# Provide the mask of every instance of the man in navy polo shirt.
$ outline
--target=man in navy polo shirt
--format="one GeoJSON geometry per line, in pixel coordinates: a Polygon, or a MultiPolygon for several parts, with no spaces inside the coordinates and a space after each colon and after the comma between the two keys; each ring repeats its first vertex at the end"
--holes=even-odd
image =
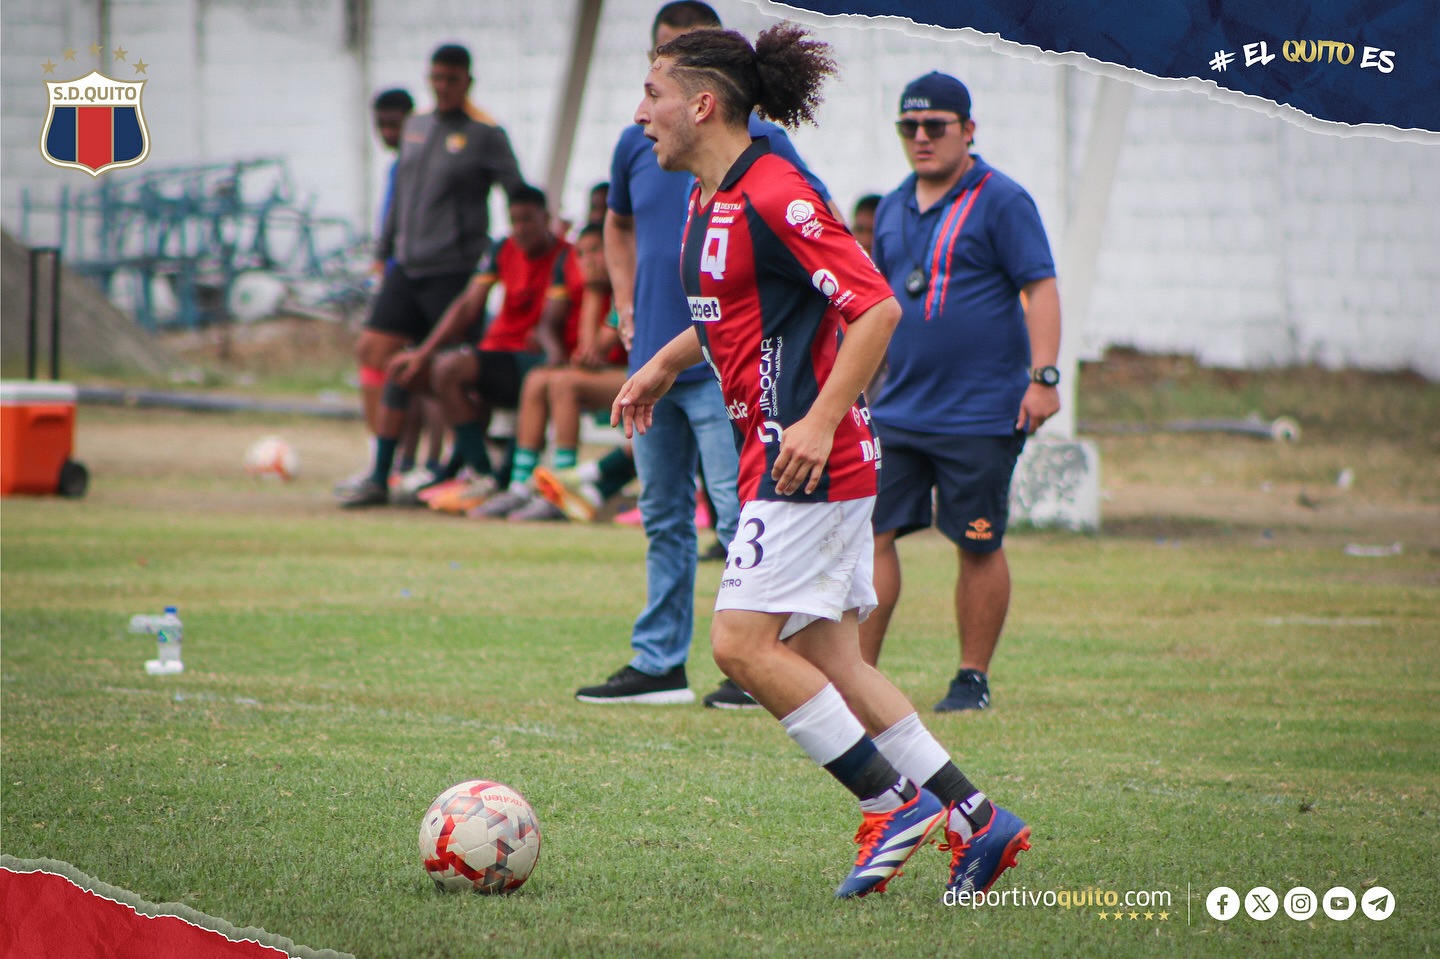
{"type": "MultiPolygon", "coordinates": [[[[647,536],[647,601],[631,632],[632,660],[601,684],[578,689],[577,700],[594,703],[680,704],[694,702],[685,671],[693,630],[697,546],[694,520],[697,458],[716,511],[716,533],[726,547],[736,533],[739,505],[737,486],[739,463],[734,432],[713,373],[702,364],[681,373],[671,391],[656,406],[654,424],[634,444],[636,466],[643,486],[639,504],[647,536]]],[[[640,125],[630,125],[620,137],[613,156],[605,231],[605,249],[622,336],[630,336],[629,369],[633,375],[675,336],[691,326],[690,309],[680,281],[680,247],[693,175],[662,170],[640,125]]],[[[719,17],[709,5],[694,0],[665,3],[652,24],[652,50],[693,29],[721,26],[719,17]]],[[[750,136],[768,136],[774,152],[795,164],[828,203],[829,192],[807,169],[780,127],[750,116],[750,136]]],[[[704,706],[755,710],[759,704],[728,680],[704,699],[704,706]]]]}
{"type": "Polygon", "coordinates": [[[936,711],[983,709],[989,705],[988,669],[1008,611],[1011,578],[1003,550],[1011,477],[1026,437],[1058,411],[1060,309],[1053,260],[1037,208],[1025,189],[970,151],[975,129],[968,90],[955,78],[934,71],[912,82],[902,93],[897,129],[913,172],[877,209],[872,256],[902,304],[903,317],[888,347],[886,380],[871,409],[884,454],[874,518],[877,609],[861,627],[862,652],[875,664],[902,585],[896,538],[931,525],[933,489],[939,530],[959,547],[960,567],[954,598],[961,653],[959,670],[936,711]]]}

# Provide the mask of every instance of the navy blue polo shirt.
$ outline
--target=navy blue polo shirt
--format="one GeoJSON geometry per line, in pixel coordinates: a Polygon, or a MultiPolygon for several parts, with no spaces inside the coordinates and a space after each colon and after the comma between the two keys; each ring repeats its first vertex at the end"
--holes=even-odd
{"type": "Polygon", "coordinates": [[[914,173],[881,201],[876,214],[872,258],[887,279],[902,308],[902,317],[888,348],[888,374],[879,396],[870,403],[873,418],[882,423],[920,432],[968,435],[1007,435],[1013,433],[1020,405],[1030,381],[1030,343],[1019,294],[1023,286],[1056,275],[1047,238],[1034,200],[1020,185],[973,154],[975,164],[944,198],[921,214],[916,201],[914,173]],[[927,277],[927,288],[917,296],[906,291],[906,279],[918,268],[927,277]]]}
{"type": "MultiPolygon", "coordinates": [[[[629,355],[629,371],[635,372],[673,338],[688,329],[692,322],[680,275],[680,253],[689,195],[694,178],[690,173],[662,171],[641,126],[632,124],[623,132],[613,154],[608,199],[609,209],[620,215],[634,217],[637,253],[635,288],[635,336],[629,355]]],[[[781,127],[752,115],[748,123],[751,137],[768,136],[773,152],[796,166],[824,200],[831,197],[822,182],[808,170],[781,127]]],[[[713,375],[703,362],[683,372],[676,381],[695,381],[713,375]]]]}

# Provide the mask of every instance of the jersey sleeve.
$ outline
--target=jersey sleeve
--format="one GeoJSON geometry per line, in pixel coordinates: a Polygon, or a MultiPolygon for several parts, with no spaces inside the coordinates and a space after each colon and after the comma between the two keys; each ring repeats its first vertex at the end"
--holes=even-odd
{"type": "Polygon", "coordinates": [[[795,280],[808,283],[826,297],[848,323],[893,294],[888,283],[843,224],[835,218],[822,198],[796,168],[787,163],[768,163],[760,180],[762,188],[748,197],[753,207],[769,229],[793,256],[793,261],[770,264],[771,268],[791,271],[795,280]]]}
{"type": "Polygon", "coordinates": [[[500,262],[510,245],[510,239],[506,238],[491,246],[481,258],[475,269],[475,276],[486,280],[493,281],[498,277],[500,262]]]}
{"type": "Polygon", "coordinates": [[[1055,276],[1056,272],[1046,233],[1035,203],[1027,192],[1020,190],[1005,203],[996,207],[990,231],[1000,266],[1017,288],[1022,288],[1034,282],[1055,276]]]}
{"type": "Polygon", "coordinates": [[[562,299],[574,303],[580,303],[584,290],[584,282],[573,247],[567,245],[560,253],[555,262],[547,292],[547,299],[562,299]]]}
{"type": "Polygon", "coordinates": [[[633,216],[633,208],[630,190],[630,150],[627,135],[622,133],[613,153],[610,174],[610,186],[607,197],[608,208],[617,215],[626,216],[633,216]]]}

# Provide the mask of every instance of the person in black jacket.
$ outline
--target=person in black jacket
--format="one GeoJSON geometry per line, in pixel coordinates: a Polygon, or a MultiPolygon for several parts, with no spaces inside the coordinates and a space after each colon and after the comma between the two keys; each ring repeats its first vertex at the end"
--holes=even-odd
{"type": "Polygon", "coordinates": [[[497,183],[510,193],[525,184],[505,130],[467,101],[472,82],[469,51],[459,45],[443,45],[432,55],[429,79],[437,102],[433,113],[411,116],[404,126],[391,201],[377,245],[374,272],[384,277],[356,348],[362,390],[380,399],[374,458],[370,475],[341,493],[341,505],[351,508],[388,503],[388,480],[408,398],[407,391],[387,381],[385,370],[390,358],[408,346],[422,341],[465,286],[489,247],[488,195],[497,183]]]}

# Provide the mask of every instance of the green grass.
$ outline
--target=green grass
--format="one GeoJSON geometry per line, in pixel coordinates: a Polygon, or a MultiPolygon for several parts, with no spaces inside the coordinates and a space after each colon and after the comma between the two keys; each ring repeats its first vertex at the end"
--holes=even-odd
{"type": "MultiPolygon", "coordinates": [[[[308,945],[379,957],[555,955],[1420,956],[1438,941],[1440,614],[1434,556],[1415,549],[1384,561],[1355,561],[1328,542],[1218,535],[1172,538],[1022,534],[1009,541],[1016,600],[994,672],[995,709],[984,715],[935,717],[932,727],[975,782],[1033,823],[1035,847],[1003,884],[1017,890],[1168,891],[1169,919],[1099,920],[1096,908],[963,911],[940,906],[944,857],[924,850],[886,895],[842,906],[829,898],[853,854],[854,804],[762,715],[577,705],[570,693],[620,666],[643,589],[643,538],[633,530],[485,526],[398,511],[345,516],[329,507],[319,478],[301,492],[119,469],[86,501],[11,499],[4,504],[0,679],[3,738],[0,850],[17,858],[56,858],[153,902],[171,901],[308,945]],[[513,897],[436,896],[419,867],[415,834],[428,802],[449,784],[480,776],[518,787],[538,810],[545,842],[536,875],[513,897]],[[1203,895],[1222,883],[1238,889],[1386,885],[1399,903],[1389,921],[1209,920],[1203,895]],[[186,624],[186,673],[158,679],[141,671],[154,646],[123,632],[129,614],[178,601],[186,624]]],[[[954,557],[941,541],[925,535],[905,541],[906,589],[884,666],[923,709],[940,696],[955,659],[948,595],[954,557]]],[[[719,679],[703,641],[719,569],[702,566],[692,687],[704,692],[719,679]]]]}

